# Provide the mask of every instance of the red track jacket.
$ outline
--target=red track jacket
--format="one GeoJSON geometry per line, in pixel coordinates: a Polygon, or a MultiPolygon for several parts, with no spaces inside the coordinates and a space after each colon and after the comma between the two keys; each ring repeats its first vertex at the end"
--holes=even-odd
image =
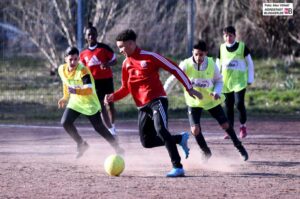
{"type": "Polygon", "coordinates": [[[120,89],[116,91],[113,95],[113,100],[117,101],[127,96],[130,92],[138,108],[145,105],[154,99],[160,97],[166,96],[163,86],[159,78],[159,69],[162,68],[166,70],[175,75],[178,80],[184,85],[186,89],[192,88],[191,82],[182,70],[178,66],[178,65],[156,53],[146,51],[136,48],[135,52],[131,56],[126,58],[123,63],[122,68],[122,85],[120,89]]]}

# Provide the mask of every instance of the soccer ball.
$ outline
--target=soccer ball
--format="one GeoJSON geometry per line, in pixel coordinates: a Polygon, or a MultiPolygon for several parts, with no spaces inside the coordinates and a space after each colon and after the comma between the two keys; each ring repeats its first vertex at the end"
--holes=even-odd
{"type": "Polygon", "coordinates": [[[123,171],[125,167],[125,163],[122,157],[118,155],[114,154],[109,156],[105,159],[104,166],[105,170],[108,175],[113,176],[119,176],[123,171]]]}

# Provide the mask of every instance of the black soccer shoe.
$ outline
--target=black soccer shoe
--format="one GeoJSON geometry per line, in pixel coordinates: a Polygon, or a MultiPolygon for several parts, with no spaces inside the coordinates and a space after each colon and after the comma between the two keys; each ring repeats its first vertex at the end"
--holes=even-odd
{"type": "Polygon", "coordinates": [[[242,144],[238,146],[237,147],[237,148],[241,155],[244,161],[247,161],[249,156],[248,155],[247,151],[246,150],[242,144]]]}

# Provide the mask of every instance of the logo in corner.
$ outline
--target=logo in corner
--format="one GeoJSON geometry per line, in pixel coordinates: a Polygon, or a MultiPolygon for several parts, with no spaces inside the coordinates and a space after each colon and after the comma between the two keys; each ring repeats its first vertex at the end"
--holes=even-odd
{"type": "Polygon", "coordinates": [[[132,64],[128,63],[126,64],[126,68],[130,67],[131,65],[132,64]]]}
{"type": "Polygon", "coordinates": [[[143,59],[140,63],[141,67],[143,67],[143,68],[147,67],[147,62],[144,60],[143,59]]]}

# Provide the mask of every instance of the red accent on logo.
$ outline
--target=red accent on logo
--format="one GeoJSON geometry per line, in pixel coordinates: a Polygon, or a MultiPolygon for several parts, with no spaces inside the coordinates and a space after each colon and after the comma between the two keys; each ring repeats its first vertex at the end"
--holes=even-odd
{"type": "Polygon", "coordinates": [[[283,10],[284,14],[293,14],[293,9],[291,8],[284,8],[283,10]]]}

